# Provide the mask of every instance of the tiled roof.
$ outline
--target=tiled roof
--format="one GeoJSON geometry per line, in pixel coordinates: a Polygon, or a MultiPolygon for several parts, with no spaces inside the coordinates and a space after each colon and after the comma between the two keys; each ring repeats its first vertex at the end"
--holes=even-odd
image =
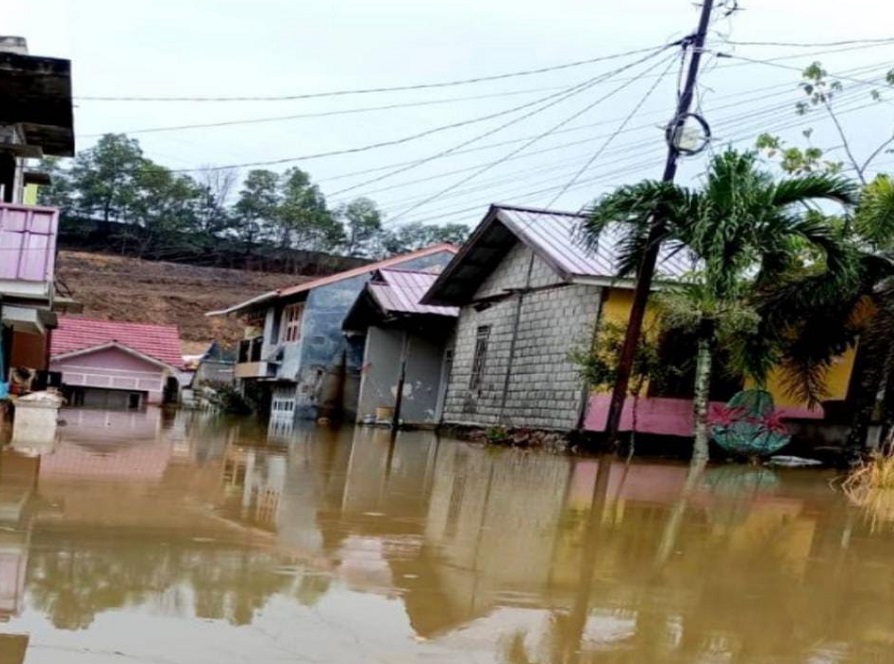
{"type": "Polygon", "coordinates": [[[90,319],[74,316],[61,316],[58,328],[52,331],[50,353],[52,357],[101,346],[115,342],[166,364],[179,368],[183,365],[178,327],[174,326],[90,319]]]}
{"type": "Polygon", "coordinates": [[[386,311],[408,313],[427,314],[457,317],[459,313],[459,308],[425,305],[419,302],[437,278],[438,273],[396,269],[380,269],[377,274],[381,281],[377,279],[368,285],[368,289],[379,305],[386,311]]]}

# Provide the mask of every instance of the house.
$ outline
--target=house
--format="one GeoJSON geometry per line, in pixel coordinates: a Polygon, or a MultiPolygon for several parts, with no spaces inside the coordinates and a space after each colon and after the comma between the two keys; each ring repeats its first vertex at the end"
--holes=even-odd
{"type": "Polygon", "coordinates": [[[61,373],[62,391],[70,405],[118,410],[135,410],[176,400],[178,390],[177,375],[183,364],[178,329],[174,326],[99,320],[63,315],[51,336],[50,370],[61,373]]]}
{"type": "Polygon", "coordinates": [[[212,312],[206,315],[240,315],[247,324],[234,372],[241,389],[260,391],[268,401],[273,416],[277,418],[316,419],[320,417],[355,419],[364,345],[360,339],[346,337],[342,329],[344,319],[370,277],[379,269],[396,267],[424,269],[446,265],[458,250],[450,244],[438,244],[426,248],[261,295],[224,310],[212,312]]]}
{"type": "Polygon", "coordinates": [[[346,332],[364,337],[363,366],[360,383],[357,411],[358,421],[369,421],[384,409],[398,409],[397,418],[410,425],[436,424],[440,417],[450,360],[445,350],[459,314],[458,308],[423,305],[420,301],[436,280],[437,272],[408,270],[399,267],[378,269],[361,292],[345,319],[343,327],[346,332]],[[399,391],[402,399],[396,399],[399,391]]]}
{"type": "Polygon", "coordinates": [[[236,361],[236,353],[231,349],[225,348],[215,341],[211,344],[195,363],[192,383],[193,387],[210,384],[232,384],[234,379],[234,368],[236,361]]]}
{"type": "Polygon", "coordinates": [[[48,156],[73,156],[74,150],[70,61],[29,55],[25,40],[19,37],[0,37],[0,400],[7,391],[12,367],[22,376],[47,369],[48,357],[47,332],[56,325],[56,312],[75,311],[77,304],[60,294],[56,287],[55,270],[56,241],[58,230],[58,209],[35,206],[37,184],[46,182],[46,175],[28,170],[26,159],[48,156]]]}
{"type": "MultiPolygon", "coordinates": [[[[596,251],[588,251],[578,240],[578,228],[584,217],[579,214],[510,206],[492,206],[466,244],[437,278],[421,303],[461,308],[455,335],[447,350],[452,355],[443,416],[444,422],[477,426],[497,425],[565,431],[580,429],[604,431],[610,394],[590,391],[583,383],[571,352],[592,347],[600,320],[626,324],[632,301],[632,281],[616,278],[619,255],[610,228],[596,251]]],[[[657,434],[687,436],[691,434],[691,394],[681,392],[664,394],[652,389],[641,396],[637,410],[637,430],[657,434]]],[[[657,288],[692,270],[691,257],[682,253],[659,256],[657,288]]],[[[785,415],[817,419],[823,414],[789,398],[775,379],[769,386],[785,415]]],[[[852,360],[848,355],[833,371],[828,386],[834,400],[845,398],[852,360]]],[[[632,428],[631,398],[627,402],[621,428],[632,428]]],[[[742,387],[741,382],[726,395],[715,392],[712,397],[723,400],[742,387]]],[[[684,380],[679,383],[688,390],[694,382],[684,380]]]]}

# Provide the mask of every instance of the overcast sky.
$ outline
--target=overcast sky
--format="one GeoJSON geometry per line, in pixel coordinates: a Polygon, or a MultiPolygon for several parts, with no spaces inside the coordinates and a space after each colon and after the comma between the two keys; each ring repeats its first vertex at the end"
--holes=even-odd
{"type": "MultiPolygon", "coordinates": [[[[27,37],[31,53],[73,59],[74,96],[274,96],[441,82],[546,67],[660,45],[693,31],[700,8],[688,0],[584,1],[456,0],[438,3],[415,0],[4,0],[3,32],[27,37]]],[[[357,195],[370,195],[396,221],[476,222],[491,201],[575,209],[615,185],[661,174],[664,150],[661,128],[673,108],[679,65],[661,55],[450,154],[369,184],[362,183],[455,147],[539,107],[531,107],[387,148],[271,166],[279,170],[294,165],[310,172],[334,205],[357,195]],[[642,106],[617,136],[575,181],[576,176],[640,101],[642,106]],[[587,107],[625,83],[624,88],[587,111],[587,107]]],[[[425,90],[263,102],[123,102],[76,99],[76,131],[79,150],[89,147],[99,133],[433,102],[401,108],[222,127],[134,134],[152,159],[177,170],[274,160],[365,146],[496,113],[546,97],[636,60],[635,56],[535,75],[425,90]]],[[[845,47],[731,46],[723,40],[809,43],[889,37],[894,20],[894,6],[876,1],[740,0],[742,10],[713,24],[710,49],[756,59],[777,59],[775,64],[799,68],[818,58],[833,72],[854,71],[853,79],[878,79],[894,62],[894,43],[845,47]]],[[[803,127],[815,126],[814,143],[827,148],[841,144],[821,116],[796,117],[798,71],[734,60],[718,60],[710,54],[702,81],[701,108],[716,134],[715,149],[731,142],[747,147],[761,130],[782,128],[796,142],[803,127]]],[[[845,80],[844,119],[860,152],[892,131],[892,106],[887,102],[870,106],[869,87],[845,80]]],[[[704,156],[687,160],[680,177],[689,181],[704,168],[704,156]]],[[[879,163],[894,166],[894,154],[879,163]]]]}

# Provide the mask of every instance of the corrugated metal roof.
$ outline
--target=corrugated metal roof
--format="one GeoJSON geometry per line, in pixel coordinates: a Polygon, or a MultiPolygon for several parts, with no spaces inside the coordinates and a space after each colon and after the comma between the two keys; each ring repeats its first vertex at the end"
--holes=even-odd
{"type": "MultiPolygon", "coordinates": [[[[462,305],[468,303],[484,279],[519,240],[532,249],[537,256],[555,270],[559,278],[571,283],[602,282],[624,285],[630,281],[615,282],[618,276],[618,248],[623,226],[619,224],[609,226],[603,234],[597,250],[591,251],[582,242],[579,233],[582,223],[586,218],[585,214],[512,206],[492,205],[465,245],[444,270],[423,299],[425,303],[440,305],[462,305]]],[[[689,253],[662,250],[655,274],[659,281],[670,281],[680,278],[693,269],[694,263],[689,253]]]]}
{"type": "Polygon", "coordinates": [[[115,342],[171,366],[179,368],[183,365],[178,327],[174,326],[101,320],[62,315],[59,319],[58,328],[52,331],[50,353],[52,357],[106,345],[115,342]]]}
{"type": "Polygon", "coordinates": [[[57,209],[32,206],[0,203],[0,279],[18,280],[34,282],[54,282],[55,259],[59,213],[57,209]]]}
{"type": "MultiPolygon", "coordinates": [[[[622,235],[622,224],[611,224],[602,235],[597,252],[591,252],[579,239],[579,229],[586,215],[582,214],[525,208],[496,206],[497,219],[506,225],[516,235],[534,249],[541,252],[544,259],[565,276],[614,277],[618,275],[618,248],[622,235]]],[[[659,259],[657,270],[659,277],[678,278],[693,269],[693,264],[683,252],[673,255],[666,250],[659,259]]]]}
{"type": "Polygon", "coordinates": [[[307,291],[346,279],[372,272],[376,270],[399,265],[410,260],[435,254],[446,251],[454,254],[459,250],[454,245],[447,243],[442,243],[373,263],[363,266],[299,284],[295,286],[278,290],[279,297],[284,297],[307,291]]]}
{"type": "Polygon", "coordinates": [[[419,303],[422,298],[436,280],[438,273],[396,269],[380,269],[376,275],[381,279],[368,284],[368,290],[383,310],[390,312],[437,315],[455,317],[459,316],[459,309],[455,307],[449,307],[426,305],[419,303]]]}

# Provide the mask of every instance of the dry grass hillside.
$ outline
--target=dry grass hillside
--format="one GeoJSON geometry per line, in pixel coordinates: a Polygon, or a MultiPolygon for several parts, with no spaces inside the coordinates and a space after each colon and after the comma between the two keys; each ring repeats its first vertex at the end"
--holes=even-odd
{"type": "Polygon", "coordinates": [[[213,339],[231,343],[241,337],[241,325],[231,317],[206,318],[205,312],[227,307],[273,289],[307,280],[301,276],[194,266],[182,264],[146,261],[133,258],[80,252],[60,251],[57,263],[57,274],[84,307],[83,315],[103,319],[172,324],[179,325],[185,353],[196,353],[213,339]]]}

